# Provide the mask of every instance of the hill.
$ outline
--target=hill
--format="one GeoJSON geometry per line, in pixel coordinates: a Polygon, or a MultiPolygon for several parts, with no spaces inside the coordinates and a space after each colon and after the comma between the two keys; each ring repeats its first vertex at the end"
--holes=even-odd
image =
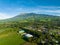
{"type": "Polygon", "coordinates": [[[0,20],[0,23],[7,22],[20,21],[20,22],[24,20],[32,20],[36,19],[39,20],[37,19],[42,20],[60,20],[60,17],[58,16],[49,15],[45,14],[40,14],[30,13],[26,13],[24,14],[20,14],[12,18],[7,19],[3,20],[0,20]]]}

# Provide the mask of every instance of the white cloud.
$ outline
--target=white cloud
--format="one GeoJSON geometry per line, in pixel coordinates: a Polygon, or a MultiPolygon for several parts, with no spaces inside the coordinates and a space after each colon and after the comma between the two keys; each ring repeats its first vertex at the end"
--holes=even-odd
{"type": "Polygon", "coordinates": [[[5,13],[0,13],[0,20],[3,19],[5,19],[13,17],[14,16],[11,16],[5,13]]]}
{"type": "Polygon", "coordinates": [[[36,8],[42,8],[53,9],[60,9],[60,6],[39,6],[36,8]]]}
{"type": "Polygon", "coordinates": [[[47,12],[58,13],[60,13],[60,10],[47,10],[47,12]]]}
{"type": "Polygon", "coordinates": [[[39,7],[35,7],[29,8],[31,7],[27,8],[29,7],[22,7],[18,8],[20,7],[16,8],[6,8],[6,12],[5,13],[1,12],[3,13],[0,12],[0,20],[3,19],[11,18],[12,17],[18,15],[22,13],[37,13],[48,14],[55,15],[59,15],[60,17],[60,7],[55,7],[57,6],[53,7],[55,6],[37,6],[39,7]]]}

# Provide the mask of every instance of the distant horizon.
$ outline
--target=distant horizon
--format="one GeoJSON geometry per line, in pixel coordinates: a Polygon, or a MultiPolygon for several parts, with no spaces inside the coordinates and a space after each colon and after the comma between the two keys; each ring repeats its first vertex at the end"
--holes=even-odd
{"type": "Polygon", "coordinates": [[[32,13],[45,14],[51,15],[60,16],[60,0],[0,0],[0,19],[5,19],[10,18],[22,13],[32,13]]]}
{"type": "MultiPolygon", "coordinates": [[[[3,18],[3,19],[0,19],[1,20],[9,19],[20,15],[30,14],[30,13],[21,13],[11,17],[3,18]]],[[[44,14],[44,15],[48,15],[49,16],[50,15],[50,16],[58,16],[58,15],[50,15],[50,14],[44,14]]],[[[40,14],[40,13],[32,13],[32,14],[40,14]]],[[[59,17],[60,17],[60,16],[59,17]]]]}

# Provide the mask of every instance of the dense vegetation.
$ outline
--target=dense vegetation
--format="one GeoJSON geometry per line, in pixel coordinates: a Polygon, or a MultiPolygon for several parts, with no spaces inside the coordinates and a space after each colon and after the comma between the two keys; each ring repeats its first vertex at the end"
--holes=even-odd
{"type": "MultiPolygon", "coordinates": [[[[3,20],[0,21],[0,40],[1,40],[0,44],[3,45],[10,45],[8,44],[13,45],[20,45],[20,44],[24,45],[24,43],[29,41],[31,43],[35,43],[33,44],[35,45],[35,44],[38,45],[51,45],[49,44],[53,45],[57,45],[55,44],[59,45],[60,41],[60,17],[56,16],[46,15],[42,14],[38,14],[31,13],[27,14],[19,15],[15,17],[9,19],[3,20]],[[18,35],[17,36],[17,31],[19,31],[19,29],[23,29],[28,33],[33,34],[31,35],[35,36],[27,41],[22,38],[19,38],[22,36],[18,35]],[[2,36],[1,37],[1,35],[2,35],[2,36]],[[5,35],[6,35],[6,36],[5,37],[5,35]],[[8,35],[8,36],[7,37],[7,35],[8,35]],[[8,42],[8,43],[7,44],[7,42],[8,42]]],[[[30,44],[30,45],[34,45],[32,44],[30,44]]]]}

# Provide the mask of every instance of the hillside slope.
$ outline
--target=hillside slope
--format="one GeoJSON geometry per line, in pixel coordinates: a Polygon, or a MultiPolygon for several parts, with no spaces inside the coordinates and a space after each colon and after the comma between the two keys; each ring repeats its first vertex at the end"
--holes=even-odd
{"type": "Polygon", "coordinates": [[[30,20],[36,19],[39,20],[37,19],[42,20],[51,20],[49,19],[54,20],[60,20],[60,17],[58,16],[54,16],[45,14],[41,14],[29,13],[25,13],[27,14],[22,14],[15,16],[15,17],[3,20],[0,21],[0,23],[4,22],[8,22],[17,21],[30,20]]]}

